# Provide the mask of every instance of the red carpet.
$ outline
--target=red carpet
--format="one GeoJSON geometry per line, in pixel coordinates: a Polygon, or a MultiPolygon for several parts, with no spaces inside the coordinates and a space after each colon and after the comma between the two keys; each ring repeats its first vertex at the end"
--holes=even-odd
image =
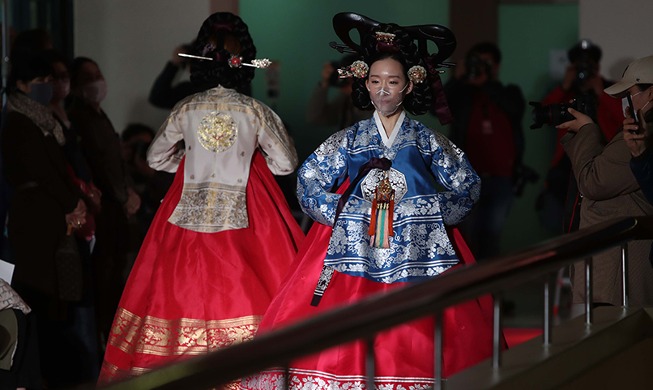
{"type": "Polygon", "coordinates": [[[542,328],[504,328],[504,336],[509,348],[513,347],[519,344],[532,339],[542,334],[542,328]]]}

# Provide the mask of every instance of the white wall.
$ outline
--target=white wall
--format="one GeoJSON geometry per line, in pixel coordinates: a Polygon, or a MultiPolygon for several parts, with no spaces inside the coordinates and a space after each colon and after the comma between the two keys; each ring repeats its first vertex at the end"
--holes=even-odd
{"type": "Polygon", "coordinates": [[[600,45],[603,51],[602,68],[603,75],[616,81],[621,78],[625,66],[634,59],[639,58],[653,54],[653,0],[579,0],[579,32],[582,38],[588,38],[600,45]]]}
{"type": "Polygon", "coordinates": [[[167,110],[155,108],[146,101],[150,87],[177,45],[188,42],[194,39],[202,23],[210,13],[210,0],[74,0],[74,17],[75,55],[89,57],[97,61],[107,81],[108,93],[106,100],[102,105],[117,131],[121,132],[128,123],[141,122],[151,126],[156,132],[167,115],[167,110]]]}

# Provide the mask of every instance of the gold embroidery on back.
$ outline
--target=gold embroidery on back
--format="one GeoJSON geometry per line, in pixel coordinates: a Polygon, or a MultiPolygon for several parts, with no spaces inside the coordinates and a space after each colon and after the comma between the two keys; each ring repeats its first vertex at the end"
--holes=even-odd
{"type": "Polygon", "coordinates": [[[198,139],[201,145],[207,150],[215,152],[221,152],[227,150],[235,143],[237,135],[237,128],[233,119],[230,115],[219,113],[215,111],[203,117],[199,125],[198,132],[198,139]]]}

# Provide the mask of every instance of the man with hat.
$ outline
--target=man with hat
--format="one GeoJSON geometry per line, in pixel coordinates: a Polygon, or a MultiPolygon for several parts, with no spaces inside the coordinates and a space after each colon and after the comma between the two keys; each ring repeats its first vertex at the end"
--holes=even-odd
{"type": "MultiPolygon", "coordinates": [[[[568,112],[575,118],[556,127],[566,133],[560,142],[570,160],[573,174],[583,199],[580,211],[580,229],[622,217],[653,216],[653,206],[631,172],[629,165],[632,159],[632,148],[628,145],[642,142],[643,136],[637,142],[628,132],[641,132],[640,126],[634,124],[631,114],[623,122],[623,128],[606,145],[603,140],[602,131],[591,117],[569,107],[568,112]]],[[[640,118],[650,117],[653,95],[653,56],[631,63],[624,74],[622,80],[604,91],[617,101],[621,98],[632,101],[632,107],[640,118]]],[[[648,307],[653,305],[653,269],[648,259],[652,241],[647,239],[628,242],[627,272],[629,305],[636,307],[648,307]]],[[[616,247],[592,256],[593,288],[593,305],[618,305],[622,304],[621,248],[616,247]]],[[[572,279],[573,303],[583,307],[585,287],[584,266],[581,262],[573,266],[572,279]]]]}
{"type": "MultiPolygon", "coordinates": [[[[589,40],[583,39],[571,48],[567,54],[569,63],[562,82],[550,92],[542,101],[542,105],[568,103],[575,99],[585,101],[585,107],[591,107],[590,114],[602,131],[605,142],[611,140],[621,126],[623,119],[622,105],[603,91],[607,87],[615,83],[602,77],[600,73],[601,48],[589,40]]],[[[556,141],[556,146],[545,182],[545,189],[541,195],[542,205],[549,204],[542,198],[550,194],[555,199],[560,211],[556,213],[548,209],[541,210],[541,215],[546,216],[542,223],[551,224],[556,233],[576,230],[578,222],[577,210],[580,200],[575,182],[570,175],[570,164],[560,144],[560,140],[566,132],[558,130],[556,141]],[[551,218],[556,221],[550,223],[551,218]]]]}
{"type": "Polygon", "coordinates": [[[627,116],[623,122],[624,134],[624,139],[631,152],[630,167],[641,188],[649,202],[653,204],[653,152],[651,146],[652,139],[650,130],[653,130],[653,79],[653,55],[633,61],[626,69],[621,80],[605,90],[614,97],[621,97],[623,106],[632,106],[625,110],[627,116]]]}

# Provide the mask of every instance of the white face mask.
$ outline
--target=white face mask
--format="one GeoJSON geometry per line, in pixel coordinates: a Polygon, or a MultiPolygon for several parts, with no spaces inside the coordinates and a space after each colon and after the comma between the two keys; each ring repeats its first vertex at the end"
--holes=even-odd
{"type": "Polygon", "coordinates": [[[390,57],[374,62],[370,67],[369,77],[366,83],[371,102],[379,114],[386,117],[392,116],[399,110],[403,103],[405,95],[412,90],[411,84],[404,73],[403,68],[400,63],[390,57]]]}
{"type": "Polygon", "coordinates": [[[386,91],[382,85],[378,91],[370,96],[372,104],[379,113],[380,114],[386,117],[390,116],[395,113],[402,104],[405,96],[403,93],[409,85],[407,82],[406,84],[402,89],[397,91],[396,88],[391,87],[386,91]]]}
{"type": "Polygon", "coordinates": [[[107,93],[107,87],[105,79],[100,79],[85,85],[82,88],[82,96],[87,100],[94,103],[98,103],[102,102],[105,98],[107,93]]]}

